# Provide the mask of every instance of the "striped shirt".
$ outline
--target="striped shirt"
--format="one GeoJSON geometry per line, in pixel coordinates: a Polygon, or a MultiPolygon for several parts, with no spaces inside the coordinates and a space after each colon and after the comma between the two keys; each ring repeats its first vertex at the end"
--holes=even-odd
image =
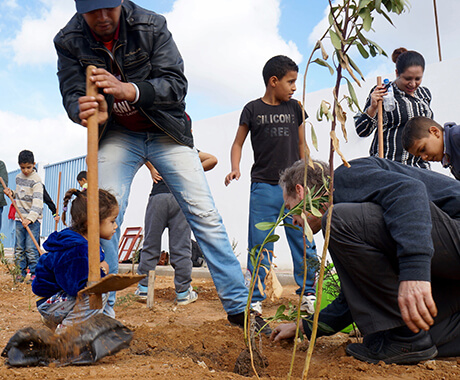
{"type": "MultiPolygon", "coordinates": [[[[43,185],[40,177],[34,170],[29,176],[25,176],[21,171],[16,177],[16,188],[14,192],[14,197],[19,210],[24,218],[34,222],[42,218],[43,208],[43,185]]],[[[20,221],[19,215],[16,212],[16,220],[20,221]]]]}
{"type": "MultiPolygon", "coordinates": [[[[424,116],[433,119],[433,112],[430,108],[431,94],[427,87],[419,86],[413,96],[407,95],[404,91],[400,90],[394,82],[392,82],[396,106],[392,112],[383,112],[384,157],[391,160],[401,162],[408,165],[424,168],[430,168],[429,164],[418,157],[413,156],[403,149],[401,138],[404,127],[408,120],[416,116],[424,116]]],[[[371,103],[371,94],[375,87],[374,87],[367,98],[363,113],[357,113],[354,117],[356,133],[361,137],[367,137],[376,131],[369,152],[371,156],[378,156],[378,134],[376,130],[378,124],[377,113],[372,119],[366,112],[371,103]]]]}

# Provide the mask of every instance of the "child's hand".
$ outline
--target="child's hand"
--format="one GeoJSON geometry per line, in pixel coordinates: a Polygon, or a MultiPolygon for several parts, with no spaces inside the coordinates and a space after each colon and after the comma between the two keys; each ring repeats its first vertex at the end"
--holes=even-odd
{"type": "Polygon", "coordinates": [[[228,174],[225,178],[225,186],[228,186],[232,180],[239,180],[241,174],[239,170],[234,170],[228,174]]]}
{"type": "Polygon", "coordinates": [[[107,262],[106,261],[102,261],[100,264],[100,267],[101,269],[104,273],[106,276],[109,272],[109,267],[107,262]]]}
{"type": "Polygon", "coordinates": [[[12,197],[13,193],[11,189],[9,188],[4,188],[3,192],[9,197],[12,197]]]}
{"type": "Polygon", "coordinates": [[[60,221],[60,216],[61,215],[57,214],[56,215],[54,218],[55,221],[58,222],[60,221]]]}
{"type": "Polygon", "coordinates": [[[28,219],[24,218],[22,222],[23,227],[25,228],[31,223],[33,223],[28,219]]]}

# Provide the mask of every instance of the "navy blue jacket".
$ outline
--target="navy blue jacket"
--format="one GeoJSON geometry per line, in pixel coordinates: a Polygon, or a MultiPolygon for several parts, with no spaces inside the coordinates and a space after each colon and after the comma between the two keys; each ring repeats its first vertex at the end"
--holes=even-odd
{"type": "Polygon", "coordinates": [[[460,180],[460,127],[454,123],[446,123],[444,126],[444,136],[445,152],[448,156],[449,162],[445,167],[450,167],[452,173],[457,180],[460,180]]]}
{"type": "Polygon", "coordinates": [[[400,273],[400,281],[413,280],[430,281],[431,260],[434,250],[431,234],[432,226],[430,208],[430,201],[454,219],[460,219],[460,183],[452,178],[429,170],[412,167],[396,162],[375,157],[368,157],[350,161],[351,167],[347,168],[342,165],[335,172],[334,203],[351,203],[374,202],[382,207],[384,220],[393,238],[396,242],[400,273]]]}
{"type": "MultiPolygon", "coordinates": [[[[76,296],[79,290],[83,289],[86,285],[89,271],[88,256],[88,241],[80,234],[68,228],[58,232],[53,232],[44,243],[43,246],[47,252],[41,256],[37,264],[35,274],[36,276],[32,284],[32,289],[33,293],[39,296],[49,298],[63,289],[70,296],[76,296]]],[[[100,257],[101,262],[105,259],[105,256],[101,248],[100,257]]]]}

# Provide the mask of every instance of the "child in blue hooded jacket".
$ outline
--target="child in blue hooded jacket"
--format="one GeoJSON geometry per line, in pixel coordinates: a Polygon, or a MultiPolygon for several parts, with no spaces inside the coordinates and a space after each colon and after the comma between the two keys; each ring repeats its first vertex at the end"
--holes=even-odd
{"type": "MultiPolygon", "coordinates": [[[[64,202],[64,212],[62,216],[65,224],[67,206],[72,197],[76,196],[71,205],[71,227],[51,234],[43,245],[47,252],[40,257],[36,269],[36,276],[32,284],[32,290],[37,297],[37,307],[42,317],[43,322],[50,327],[59,329],[75,323],[80,323],[94,315],[102,312],[104,308],[92,311],[89,307],[89,295],[77,296],[78,292],[86,286],[89,272],[87,230],[87,193],[75,189],[71,189],[65,193],[64,202]]],[[[116,197],[104,190],[99,190],[100,238],[110,240],[117,229],[116,219],[119,209],[116,197]]],[[[101,278],[108,272],[108,264],[104,261],[105,255],[101,248],[100,254],[101,268],[101,278]]],[[[103,294],[103,301],[104,307],[107,300],[107,294],[103,294]]]]}

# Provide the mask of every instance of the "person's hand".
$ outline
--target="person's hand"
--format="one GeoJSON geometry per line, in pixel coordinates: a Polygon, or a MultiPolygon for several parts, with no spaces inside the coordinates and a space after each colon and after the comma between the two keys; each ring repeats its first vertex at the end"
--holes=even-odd
{"type": "Polygon", "coordinates": [[[101,269],[104,273],[106,276],[109,272],[109,266],[107,262],[106,261],[102,261],[101,263],[100,261],[100,267],[101,269]]]}
{"type": "Polygon", "coordinates": [[[398,293],[398,302],[402,317],[407,326],[415,333],[419,332],[420,329],[428,331],[430,327],[434,322],[433,318],[437,316],[437,308],[432,296],[431,287],[431,283],[426,281],[401,281],[398,293]]]}
{"type": "Polygon", "coordinates": [[[126,83],[119,80],[113,75],[104,69],[100,68],[92,69],[92,74],[89,79],[99,88],[103,89],[103,93],[113,95],[116,99],[125,100],[131,102],[135,100],[136,95],[136,91],[134,87],[131,83],[126,83]]]}
{"type": "Polygon", "coordinates": [[[383,85],[376,86],[374,90],[371,94],[371,103],[366,112],[369,116],[373,117],[376,115],[378,108],[378,103],[381,99],[383,102],[383,96],[387,94],[387,90],[385,86],[386,85],[381,84],[383,85]]]}
{"type": "Polygon", "coordinates": [[[234,170],[228,174],[225,178],[225,186],[228,186],[232,180],[239,180],[241,174],[239,170],[234,170]]]}
{"type": "Polygon", "coordinates": [[[98,94],[96,97],[90,96],[83,96],[79,98],[79,117],[83,126],[86,127],[88,126],[88,118],[96,113],[96,109],[98,112],[98,124],[104,124],[108,118],[108,108],[106,100],[102,94],[98,94]]]}
{"type": "Polygon", "coordinates": [[[13,193],[11,189],[9,188],[4,188],[3,192],[9,197],[12,197],[13,193]]]}
{"type": "Polygon", "coordinates": [[[294,323],[288,323],[286,324],[282,324],[273,329],[272,333],[270,337],[270,340],[277,342],[281,340],[288,339],[295,337],[296,329],[296,324],[294,323]]]}
{"type": "Polygon", "coordinates": [[[61,215],[57,214],[56,215],[54,218],[55,221],[58,222],[60,221],[60,216],[61,215]]]}
{"type": "Polygon", "coordinates": [[[156,169],[156,168],[153,167],[150,169],[151,177],[154,183],[157,183],[163,180],[162,176],[159,173],[156,169]]]}
{"type": "Polygon", "coordinates": [[[23,227],[25,228],[31,223],[33,223],[28,219],[24,218],[22,222],[23,227]]]}

